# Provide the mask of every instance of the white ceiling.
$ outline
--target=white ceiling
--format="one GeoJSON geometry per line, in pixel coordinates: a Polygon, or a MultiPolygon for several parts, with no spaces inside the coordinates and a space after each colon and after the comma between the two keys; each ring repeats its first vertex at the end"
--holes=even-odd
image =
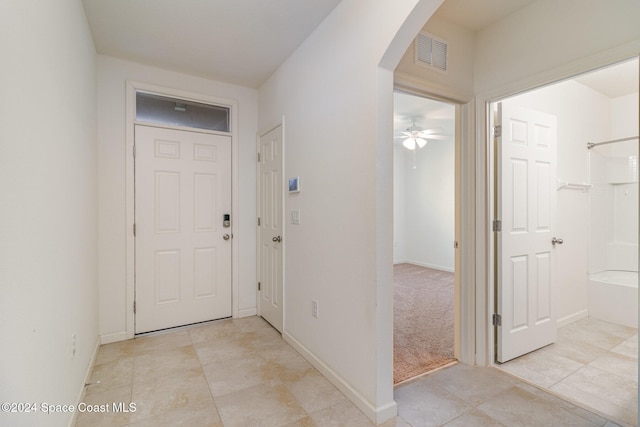
{"type": "Polygon", "coordinates": [[[448,21],[469,29],[473,31],[478,31],[492,24],[537,0],[446,0],[436,12],[435,17],[442,18],[448,21]]]}
{"type": "Polygon", "coordinates": [[[639,92],[639,63],[638,58],[628,61],[574,78],[576,81],[585,85],[611,98],[615,98],[621,96],[639,92]]]}
{"type": "Polygon", "coordinates": [[[334,8],[341,0],[82,0],[98,53],[131,60],[185,73],[256,88],[260,86],[334,8]]]}
{"type": "MultiPolygon", "coordinates": [[[[259,87],[335,7],[341,0],[82,0],[98,53],[131,60],[185,73],[255,88],[259,87]]],[[[537,0],[446,0],[434,15],[477,32],[537,0]]],[[[609,96],[618,96],[625,91],[637,91],[638,74],[637,61],[634,69],[632,65],[615,70],[582,77],[577,80],[609,96]]]]}
{"type": "MultiPolygon", "coordinates": [[[[341,0],[82,0],[98,53],[131,60],[185,73],[256,88],[260,86],[334,8],[341,0]]],[[[446,19],[474,30],[481,29],[535,0],[446,0],[437,13],[446,19]]]]}

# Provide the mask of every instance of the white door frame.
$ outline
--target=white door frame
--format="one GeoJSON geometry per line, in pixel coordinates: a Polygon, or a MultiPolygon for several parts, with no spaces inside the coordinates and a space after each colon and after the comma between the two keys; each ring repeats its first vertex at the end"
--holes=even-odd
{"type": "Polygon", "coordinates": [[[473,115],[473,103],[466,103],[459,98],[451,97],[435,88],[430,88],[422,82],[415,82],[405,76],[396,76],[394,89],[414,95],[449,103],[455,105],[455,227],[454,240],[459,243],[459,247],[455,250],[454,263],[454,357],[460,362],[471,365],[475,364],[475,349],[474,286],[475,281],[473,275],[475,246],[473,236],[473,231],[475,216],[473,177],[474,161],[474,145],[471,139],[472,134],[470,130],[474,128],[473,115]]]}
{"type": "Polygon", "coordinates": [[[475,104],[476,116],[475,130],[477,142],[476,165],[476,195],[478,218],[476,225],[476,302],[475,307],[477,327],[476,332],[476,364],[482,366],[495,366],[495,333],[492,321],[495,305],[495,276],[494,265],[496,249],[494,241],[491,221],[495,217],[494,206],[496,198],[494,183],[495,157],[494,143],[491,133],[491,117],[490,104],[512,96],[555,83],[594,70],[638,57],[638,47],[635,42],[621,47],[602,52],[592,56],[571,62],[542,73],[509,84],[477,96],[475,104]]]}
{"type": "MultiPolygon", "coordinates": [[[[239,295],[238,274],[239,270],[237,237],[239,221],[239,204],[238,181],[239,162],[237,138],[238,132],[238,105],[237,101],[139,82],[128,80],[126,84],[126,134],[125,138],[126,150],[125,171],[126,191],[126,308],[126,334],[128,339],[133,338],[135,334],[135,317],[133,308],[135,297],[135,239],[133,235],[133,225],[135,220],[134,209],[135,204],[134,193],[134,159],[133,155],[136,102],[136,91],[140,90],[150,92],[169,97],[194,101],[206,104],[225,106],[230,108],[230,133],[198,130],[200,132],[225,135],[231,137],[231,153],[232,211],[231,218],[236,237],[232,242],[232,317],[239,317],[239,295]]],[[[190,128],[175,126],[154,125],[154,126],[180,130],[190,130],[190,128]]]]}
{"type": "MultiPolygon", "coordinates": [[[[285,198],[284,189],[281,185],[281,189],[283,193],[281,198],[282,204],[282,216],[281,220],[282,228],[282,241],[281,245],[282,255],[282,299],[281,303],[282,311],[282,332],[283,336],[286,329],[286,313],[285,309],[286,303],[286,276],[285,272],[286,258],[286,232],[285,211],[286,203],[285,198]]],[[[266,127],[257,133],[256,138],[256,153],[260,153],[260,141],[263,136],[280,126],[282,134],[282,143],[281,148],[282,152],[281,161],[281,168],[283,183],[285,178],[285,119],[283,115],[281,119],[266,127]]],[[[260,162],[256,162],[256,218],[259,217],[261,190],[260,162]]],[[[260,255],[261,247],[259,226],[256,221],[256,272],[259,280],[259,264],[261,259],[260,255]]],[[[258,288],[256,283],[256,292],[257,314],[261,316],[261,300],[258,288]]]]}

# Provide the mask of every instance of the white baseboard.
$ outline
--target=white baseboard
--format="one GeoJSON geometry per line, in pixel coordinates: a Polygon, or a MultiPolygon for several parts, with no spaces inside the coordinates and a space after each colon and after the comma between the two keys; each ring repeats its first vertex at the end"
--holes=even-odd
{"type": "Polygon", "coordinates": [[[374,422],[378,425],[382,424],[388,421],[393,419],[397,416],[398,412],[397,408],[397,404],[394,400],[378,408],[376,412],[376,418],[374,422]]]}
{"type": "Polygon", "coordinates": [[[559,319],[558,320],[558,327],[562,327],[582,319],[588,317],[589,313],[587,309],[585,309],[563,317],[559,319]]]}
{"type": "Polygon", "coordinates": [[[122,331],[122,332],[113,333],[100,336],[100,343],[103,344],[107,344],[115,342],[123,341],[129,339],[129,338],[126,331],[122,331]]]}
{"type": "MultiPolygon", "coordinates": [[[[133,337],[129,337],[126,331],[122,331],[103,335],[99,338],[101,339],[101,344],[107,344],[127,340],[133,337]]],[[[236,317],[240,318],[253,316],[257,314],[257,310],[254,306],[253,308],[240,309],[236,317]]]]}
{"type": "Polygon", "coordinates": [[[455,271],[453,267],[441,266],[433,264],[420,262],[418,261],[405,260],[397,262],[399,261],[394,262],[394,264],[405,263],[433,269],[454,273],[455,271]]]}
{"type": "Polygon", "coordinates": [[[238,310],[238,318],[254,316],[257,314],[257,308],[255,307],[251,308],[247,308],[238,310]]]}
{"type": "MultiPolygon", "coordinates": [[[[98,353],[101,343],[101,338],[97,337],[91,359],[88,365],[81,388],[76,403],[75,408],[77,408],[79,403],[83,402],[86,390],[86,384],[88,384],[97,358],[98,353]]],[[[70,420],[69,427],[73,427],[76,423],[78,411],[73,411],[73,414],[70,420]]]]}
{"type": "Polygon", "coordinates": [[[391,419],[397,415],[397,405],[395,401],[390,402],[377,408],[356,390],[341,376],[319,359],[303,345],[287,332],[283,331],[283,339],[288,343],[308,361],[328,380],[335,386],[370,419],[375,423],[380,424],[385,422],[391,419]]]}

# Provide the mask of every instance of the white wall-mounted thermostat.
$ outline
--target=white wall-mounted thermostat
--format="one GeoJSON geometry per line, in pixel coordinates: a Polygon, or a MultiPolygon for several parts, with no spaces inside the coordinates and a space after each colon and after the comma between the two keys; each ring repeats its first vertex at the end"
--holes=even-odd
{"type": "Polygon", "coordinates": [[[301,192],[300,191],[300,181],[299,177],[289,178],[289,193],[301,192]]]}

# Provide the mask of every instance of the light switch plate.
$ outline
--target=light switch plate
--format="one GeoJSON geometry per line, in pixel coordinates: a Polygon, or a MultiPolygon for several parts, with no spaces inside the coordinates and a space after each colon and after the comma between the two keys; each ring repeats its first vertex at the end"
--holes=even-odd
{"type": "Polygon", "coordinates": [[[292,210],[290,211],[291,219],[291,224],[294,224],[299,225],[300,223],[300,211],[298,210],[292,210]]]}

